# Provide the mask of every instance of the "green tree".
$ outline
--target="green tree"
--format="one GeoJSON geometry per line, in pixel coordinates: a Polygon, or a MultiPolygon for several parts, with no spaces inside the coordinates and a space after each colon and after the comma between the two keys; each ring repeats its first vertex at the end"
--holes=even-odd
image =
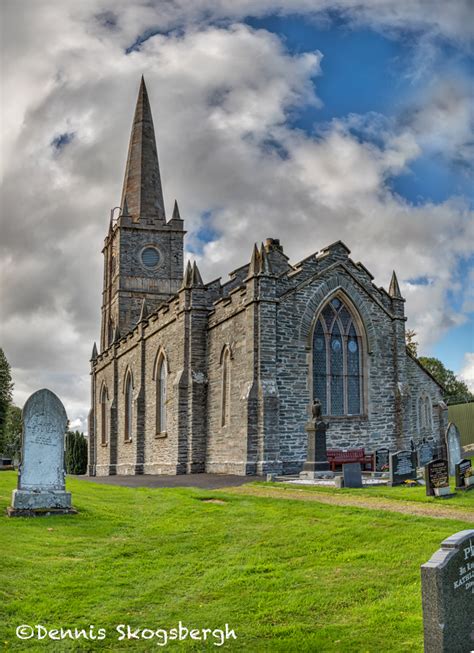
{"type": "Polygon", "coordinates": [[[78,431],[67,431],[65,445],[65,456],[66,472],[69,474],[85,474],[87,469],[87,441],[83,434],[78,431]]]}
{"type": "Polygon", "coordinates": [[[22,412],[20,408],[11,404],[8,409],[3,432],[0,443],[0,453],[3,453],[4,455],[13,459],[19,459],[21,452],[22,428],[22,412]]]}
{"type": "Polygon", "coordinates": [[[418,343],[415,339],[416,335],[417,335],[415,331],[411,329],[407,329],[405,334],[406,346],[409,352],[413,357],[417,358],[418,347],[418,343]]]}
{"type": "Polygon", "coordinates": [[[445,400],[447,404],[462,403],[474,400],[474,395],[469,389],[466,383],[461,380],[457,379],[453,371],[447,369],[439,359],[432,357],[420,357],[418,360],[445,389],[445,400]]]}
{"type": "Polygon", "coordinates": [[[7,359],[2,349],[0,347],[0,441],[4,440],[3,439],[5,424],[7,419],[8,409],[12,401],[13,385],[11,374],[11,369],[7,359]]]}

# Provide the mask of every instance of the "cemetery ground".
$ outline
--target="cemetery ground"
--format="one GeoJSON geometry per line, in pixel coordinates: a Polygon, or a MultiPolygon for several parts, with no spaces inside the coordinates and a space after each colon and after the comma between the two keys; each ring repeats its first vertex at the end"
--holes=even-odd
{"type": "MultiPolygon", "coordinates": [[[[276,487],[277,493],[297,491],[312,500],[304,501],[257,495],[273,490],[271,483],[222,490],[126,488],[68,478],[67,489],[71,492],[78,515],[9,519],[4,514],[17,480],[15,472],[0,473],[0,545],[2,552],[0,640],[5,650],[94,651],[160,651],[157,640],[118,641],[117,624],[128,624],[135,628],[173,628],[180,621],[189,628],[223,628],[227,622],[238,637],[223,644],[223,650],[262,652],[285,651],[406,653],[423,651],[420,575],[420,565],[428,560],[447,536],[473,526],[474,491],[440,503],[450,506],[450,518],[404,514],[388,510],[368,509],[359,507],[323,504],[316,499],[330,494],[326,489],[276,487]],[[49,628],[88,628],[91,624],[108,630],[104,641],[19,641],[14,632],[20,624],[42,624],[49,628]]],[[[425,501],[419,488],[372,488],[365,490],[342,490],[340,496],[371,494],[375,501],[389,496],[393,504],[418,505],[435,512],[441,501],[425,501]]],[[[187,641],[167,643],[166,650],[200,651],[217,649],[213,642],[187,641]]]]}

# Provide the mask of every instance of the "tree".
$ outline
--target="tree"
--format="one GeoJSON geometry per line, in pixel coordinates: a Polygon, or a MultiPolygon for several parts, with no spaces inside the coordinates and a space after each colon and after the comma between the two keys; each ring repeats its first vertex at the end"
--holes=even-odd
{"type": "Polygon", "coordinates": [[[66,472],[70,474],[85,474],[87,469],[87,441],[83,434],[78,431],[67,431],[66,435],[65,454],[66,472]]]}
{"type": "Polygon", "coordinates": [[[13,385],[11,374],[11,368],[3,351],[0,347],[0,438],[2,440],[9,407],[12,401],[13,385]]]}
{"type": "Polygon", "coordinates": [[[417,358],[418,348],[418,343],[415,339],[416,335],[417,335],[415,331],[411,329],[407,329],[405,334],[406,346],[409,352],[413,357],[417,358]]]}
{"type": "Polygon", "coordinates": [[[0,452],[6,456],[15,459],[19,459],[21,452],[22,426],[22,412],[20,408],[11,404],[8,409],[3,432],[0,439],[0,452]]]}
{"type": "Polygon", "coordinates": [[[418,360],[428,371],[445,389],[445,400],[447,404],[462,403],[474,400],[474,395],[469,389],[466,383],[456,378],[455,374],[451,370],[447,369],[439,359],[432,357],[420,357],[418,360]]]}

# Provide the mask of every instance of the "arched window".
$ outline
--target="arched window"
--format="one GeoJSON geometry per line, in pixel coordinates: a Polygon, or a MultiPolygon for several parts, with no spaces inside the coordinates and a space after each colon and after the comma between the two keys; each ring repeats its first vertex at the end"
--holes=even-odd
{"type": "Polygon", "coordinates": [[[225,426],[229,423],[230,417],[230,351],[228,347],[225,347],[221,356],[222,379],[221,384],[221,426],[225,426]]]}
{"type": "Polygon", "coordinates": [[[322,310],[316,324],[313,335],[313,396],[321,401],[323,414],[336,416],[341,415],[357,415],[363,413],[363,390],[362,345],[361,337],[355,321],[348,308],[339,297],[334,297],[322,310]]]}
{"type": "Polygon", "coordinates": [[[128,372],[125,383],[125,422],[124,437],[125,441],[130,441],[132,438],[132,427],[133,397],[133,387],[132,376],[130,372],[128,372]]]}
{"type": "Polygon", "coordinates": [[[167,376],[166,361],[165,357],[161,355],[159,359],[155,379],[156,377],[156,433],[159,434],[165,433],[167,428],[166,421],[166,407],[167,385],[167,376]]]}
{"type": "Polygon", "coordinates": [[[107,407],[108,395],[106,386],[104,385],[101,392],[100,403],[100,413],[101,435],[101,444],[106,445],[108,441],[107,422],[107,407]]]}

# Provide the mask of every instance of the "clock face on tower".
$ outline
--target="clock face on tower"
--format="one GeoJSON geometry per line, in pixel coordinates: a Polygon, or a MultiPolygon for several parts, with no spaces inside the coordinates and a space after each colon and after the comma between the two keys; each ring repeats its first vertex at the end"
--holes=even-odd
{"type": "Polygon", "coordinates": [[[142,264],[146,269],[151,270],[157,268],[159,265],[161,260],[161,256],[159,251],[156,247],[152,246],[147,246],[140,252],[140,259],[142,264]]]}

